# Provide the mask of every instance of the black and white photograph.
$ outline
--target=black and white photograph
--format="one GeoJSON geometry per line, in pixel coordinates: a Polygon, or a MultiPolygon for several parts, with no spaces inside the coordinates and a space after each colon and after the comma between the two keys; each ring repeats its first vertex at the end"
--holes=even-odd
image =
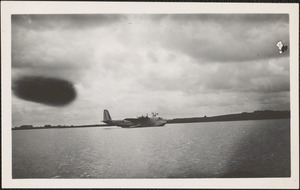
{"type": "Polygon", "coordinates": [[[9,125],[1,127],[9,132],[10,169],[8,178],[16,183],[23,180],[97,180],[199,180],[200,185],[202,180],[257,180],[262,184],[264,180],[291,180],[295,187],[295,176],[300,174],[293,169],[294,151],[293,135],[299,129],[294,125],[300,120],[294,116],[299,110],[295,94],[295,84],[293,75],[298,73],[298,53],[298,48],[298,42],[293,39],[291,22],[295,14],[286,11],[230,12],[215,11],[167,12],[122,12],[94,11],[90,12],[54,11],[12,12],[9,19],[10,31],[9,78],[6,79],[9,92],[9,125]]]}

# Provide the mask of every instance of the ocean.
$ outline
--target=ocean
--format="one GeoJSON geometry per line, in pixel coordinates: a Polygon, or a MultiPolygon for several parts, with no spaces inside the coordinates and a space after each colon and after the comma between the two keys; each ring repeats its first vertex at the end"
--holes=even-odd
{"type": "Polygon", "coordinates": [[[117,178],[121,179],[136,178],[228,178],[261,177],[290,177],[290,119],[279,119],[277,120],[258,120],[178,124],[169,124],[163,127],[135,128],[129,129],[114,127],[105,127],[50,129],[24,130],[16,130],[12,131],[12,178],[117,178]]]}

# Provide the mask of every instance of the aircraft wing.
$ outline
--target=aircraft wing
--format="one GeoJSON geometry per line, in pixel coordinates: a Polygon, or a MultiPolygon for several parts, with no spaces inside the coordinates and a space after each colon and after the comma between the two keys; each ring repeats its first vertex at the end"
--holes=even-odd
{"type": "Polygon", "coordinates": [[[148,117],[141,117],[137,118],[129,118],[123,119],[134,123],[136,122],[140,122],[138,123],[142,122],[146,122],[151,119],[148,117]]]}
{"type": "Polygon", "coordinates": [[[147,117],[143,117],[145,118],[127,118],[123,120],[129,121],[134,125],[131,127],[139,127],[139,126],[147,124],[149,122],[149,118],[147,117]]]}
{"type": "Polygon", "coordinates": [[[126,118],[123,120],[134,122],[139,121],[139,119],[137,118],[126,118]]]}

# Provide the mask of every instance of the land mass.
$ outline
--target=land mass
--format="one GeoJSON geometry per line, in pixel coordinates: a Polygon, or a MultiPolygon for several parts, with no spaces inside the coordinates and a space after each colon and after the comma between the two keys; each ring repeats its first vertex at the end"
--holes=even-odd
{"type": "Polygon", "coordinates": [[[267,110],[263,111],[255,111],[251,113],[243,112],[244,113],[232,114],[224,115],[208,117],[204,116],[205,117],[182,118],[178,118],[167,120],[167,123],[184,123],[203,122],[208,122],[227,121],[231,121],[250,120],[256,120],[275,119],[289,119],[290,117],[290,111],[276,111],[267,110]]]}
{"type": "Polygon", "coordinates": [[[101,124],[95,124],[93,125],[46,125],[38,127],[33,127],[33,125],[23,125],[19,127],[12,128],[12,130],[19,130],[36,129],[41,129],[62,128],[75,128],[92,127],[104,127],[111,126],[113,125],[101,124]]]}
{"type": "MultiPolygon", "coordinates": [[[[249,113],[245,112],[236,114],[231,114],[215,116],[207,117],[208,116],[201,117],[183,118],[167,119],[167,124],[184,123],[208,122],[230,121],[252,120],[257,120],[278,119],[289,119],[290,117],[290,111],[279,111],[265,110],[263,111],[256,111],[249,113]]],[[[19,127],[12,128],[12,130],[16,130],[35,129],[39,129],[60,128],[72,128],[93,127],[104,127],[111,126],[113,125],[101,124],[95,124],[93,125],[45,125],[41,127],[34,127],[31,125],[23,125],[19,127]]]]}

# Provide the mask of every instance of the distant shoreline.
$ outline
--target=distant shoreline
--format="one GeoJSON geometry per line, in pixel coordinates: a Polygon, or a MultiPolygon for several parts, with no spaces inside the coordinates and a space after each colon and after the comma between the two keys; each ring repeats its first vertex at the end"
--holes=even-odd
{"type": "MultiPolygon", "coordinates": [[[[257,120],[278,119],[290,119],[290,111],[276,111],[266,110],[264,111],[256,111],[249,113],[245,112],[236,114],[231,114],[215,116],[207,117],[206,116],[202,117],[183,118],[167,119],[167,124],[186,123],[210,122],[229,121],[234,121],[253,120],[257,120]]],[[[95,127],[109,127],[112,125],[102,124],[95,124],[93,125],[72,125],[70,126],[66,125],[60,126],[62,125],[56,125],[54,126],[50,125],[46,125],[42,127],[34,127],[31,125],[25,125],[18,127],[12,128],[12,130],[27,130],[38,129],[69,128],[74,128],[95,127]]]]}
{"type": "Polygon", "coordinates": [[[22,126],[17,128],[12,128],[12,130],[27,130],[42,129],[52,129],[57,128],[55,129],[59,128],[57,129],[66,128],[78,128],[93,127],[107,127],[112,125],[102,124],[96,124],[94,125],[73,125],[69,126],[65,125],[61,126],[59,125],[55,126],[49,125],[51,126],[37,127],[26,127],[22,128],[22,126]]]}
{"type": "Polygon", "coordinates": [[[208,122],[227,121],[232,121],[251,120],[257,120],[276,119],[289,119],[290,117],[290,111],[273,111],[268,110],[264,111],[255,111],[251,113],[243,112],[244,113],[234,114],[230,114],[217,116],[207,117],[206,116],[202,117],[184,118],[179,118],[168,120],[167,119],[167,123],[185,123],[204,122],[208,122]]]}

